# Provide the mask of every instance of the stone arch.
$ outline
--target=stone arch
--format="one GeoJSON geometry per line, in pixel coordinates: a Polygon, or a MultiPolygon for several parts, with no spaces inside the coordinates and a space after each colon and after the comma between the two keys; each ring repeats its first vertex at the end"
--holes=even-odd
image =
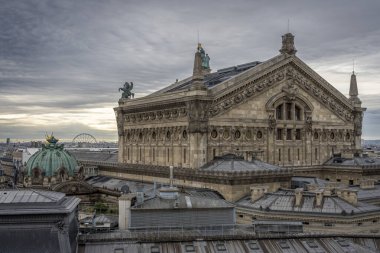
{"type": "MultiPolygon", "coordinates": [[[[288,95],[284,92],[281,92],[276,95],[270,98],[267,102],[265,106],[267,111],[274,111],[277,105],[279,105],[282,101],[287,100],[288,95]]],[[[310,103],[308,99],[300,94],[297,94],[294,99],[295,103],[301,106],[305,109],[305,112],[311,112],[314,110],[314,106],[310,103]]]]}

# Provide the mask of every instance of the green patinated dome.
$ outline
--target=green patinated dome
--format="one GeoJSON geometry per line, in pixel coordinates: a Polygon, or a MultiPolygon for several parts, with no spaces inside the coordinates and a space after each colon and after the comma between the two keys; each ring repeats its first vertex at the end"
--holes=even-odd
{"type": "Polygon", "coordinates": [[[31,156],[27,163],[26,168],[26,174],[32,178],[36,173],[36,171],[43,176],[51,177],[52,176],[57,176],[59,172],[63,171],[69,176],[73,176],[78,166],[76,159],[63,149],[63,145],[57,144],[58,140],[52,136],[48,136],[46,145],[42,145],[42,149],[31,156]]]}

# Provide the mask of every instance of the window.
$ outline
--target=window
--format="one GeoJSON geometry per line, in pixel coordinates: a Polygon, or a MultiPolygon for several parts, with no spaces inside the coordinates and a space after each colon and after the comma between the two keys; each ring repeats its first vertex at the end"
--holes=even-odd
{"type": "Polygon", "coordinates": [[[130,149],[128,147],[127,152],[127,158],[129,161],[130,157],[130,149]]]}
{"type": "Polygon", "coordinates": [[[301,108],[299,106],[295,106],[295,120],[300,121],[301,119],[301,108]]]}
{"type": "Polygon", "coordinates": [[[286,103],[286,120],[291,120],[292,118],[292,104],[290,103],[286,103]]]}
{"type": "Polygon", "coordinates": [[[317,162],[318,158],[318,150],[319,149],[315,148],[315,159],[317,162]]]}
{"type": "Polygon", "coordinates": [[[184,148],[183,153],[183,162],[186,163],[186,148],[184,148]]]}
{"type": "Polygon", "coordinates": [[[286,140],[292,140],[292,129],[287,129],[286,136],[286,140]]]}
{"type": "Polygon", "coordinates": [[[152,159],[154,163],[155,160],[155,148],[152,148],[152,159]]]}
{"type": "Polygon", "coordinates": [[[157,246],[151,246],[151,253],[160,253],[160,248],[157,246]]]}
{"type": "Polygon", "coordinates": [[[182,136],[184,140],[187,140],[187,131],[185,130],[182,132],[182,136]]]}
{"type": "Polygon", "coordinates": [[[154,131],[152,134],[152,140],[156,140],[156,133],[154,131]]]}
{"type": "Polygon", "coordinates": [[[171,135],[170,131],[167,131],[166,136],[167,140],[170,140],[171,136],[171,135]]]}
{"type": "Polygon", "coordinates": [[[283,104],[282,104],[278,106],[277,105],[276,112],[276,119],[281,120],[283,119],[283,104]]]}
{"type": "Polygon", "coordinates": [[[213,152],[213,158],[215,158],[216,154],[216,149],[214,147],[213,152]]]}
{"type": "Polygon", "coordinates": [[[300,158],[300,149],[298,147],[297,152],[297,159],[299,162],[300,158]]]}
{"type": "Polygon", "coordinates": [[[319,134],[316,132],[314,132],[314,140],[318,140],[319,138],[319,134]]]}
{"type": "Polygon", "coordinates": [[[140,146],[139,151],[139,157],[140,155],[139,159],[141,162],[142,158],[142,150],[140,146]]]}
{"type": "Polygon", "coordinates": [[[170,160],[169,148],[167,148],[167,162],[171,161],[170,160]]]}
{"type": "Polygon", "coordinates": [[[281,160],[281,149],[278,149],[279,158],[278,159],[280,163],[281,160]]]}
{"type": "Polygon", "coordinates": [[[349,185],[353,185],[354,183],[354,181],[353,180],[349,180],[349,185]]]}
{"type": "Polygon", "coordinates": [[[226,251],[226,248],[224,244],[220,243],[219,242],[216,246],[217,250],[220,251],[226,251]]]}
{"type": "Polygon", "coordinates": [[[337,182],[341,182],[341,179],[336,179],[337,182]]]}
{"type": "Polygon", "coordinates": [[[291,152],[289,148],[288,149],[288,160],[290,163],[291,159],[291,152]]]}
{"type": "Polygon", "coordinates": [[[301,129],[296,129],[295,138],[297,140],[301,140],[301,129]]]}
{"type": "Polygon", "coordinates": [[[260,248],[257,241],[253,241],[248,243],[248,247],[252,250],[259,250],[260,248]]]}
{"type": "Polygon", "coordinates": [[[282,130],[283,129],[279,128],[277,130],[277,135],[276,139],[278,140],[282,140],[283,139],[283,135],[282,130]]]}
{"type": "Polygon", "coordinates": [[[258,131],[256,135],[257,139],[261,139],[262,137],[262,132],[260,131],[258,131]]]}
{"type": "Polygon", "coordinates": [[[212,129],[211,136],[213,139],[217,138],[218,134],[218,132],[214,129],[213,131],[212,129]]]}
{"type": "Polygon", "coordinates": [[[349,141],[350,139],[350,133],[347,132],[346,135],[346,140],[349,141]]]}
{"type": "Polygon", "coordinates": [[[331,223],[324,223],[324,226],[327,227],[331,227],[335,224],[331,223]]]}
{"type": "Polygon", "coordinates": [[[186,245],[185,246],[185,251],[188,252],[195,252],[195,248],[192,244],[188,244],[186,245]]]}
{"type": "Polygon", "coordinates": [[[238,130],[236,130],[234,134],[235,139],[239,139],[241,135],[240,131],[238,130]]]}

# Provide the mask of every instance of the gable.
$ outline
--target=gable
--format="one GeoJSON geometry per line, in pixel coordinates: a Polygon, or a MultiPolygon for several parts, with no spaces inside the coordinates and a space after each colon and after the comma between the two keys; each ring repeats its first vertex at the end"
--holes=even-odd
{"type": "Polygon", "coordinates": [[[261,64],[258,68],[252,69],[230,81],[230,84],[226,83],[220,85],[214,89],[214,100],[209,110],[209,114],[212,118],[226,113],[234,108],[239,109],[234,112],[237,115],[244,113],[245,109],[251,109],[254,114],[259,118],[263,118],[264,114],[259,112],[262,111],[254,108],[264,107],[265,103],[274,95],[280,93],[284,85],[290,86],[297,86],[309,100],[315,101],[315,104],[320,104],[320,110],[326,110],[326,115],[331,114],[345,122],[352,122],[353,118],[353,108],[347,98],[295,56],[286,56],[281,55],[261,64]],[[239,106],[250,101],[250,105],[244,106],[239,106]],[[232,85],[231,81],[235,82],[232,85]]]}

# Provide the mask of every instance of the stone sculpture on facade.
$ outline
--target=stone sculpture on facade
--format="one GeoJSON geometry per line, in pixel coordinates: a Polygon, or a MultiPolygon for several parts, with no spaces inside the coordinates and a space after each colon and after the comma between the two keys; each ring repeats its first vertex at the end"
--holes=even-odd
{"type": "Polygon", "coordinates": [[[131,92],[131,91],[133,88],[133,82],[127,83],[129,82],[125,82],[123,87],[121,88],[119,88],[119,93],[121,89],[123,91],[122,96],[122,98],[127,99],[134,98],[134,93],[131,92]]]}

